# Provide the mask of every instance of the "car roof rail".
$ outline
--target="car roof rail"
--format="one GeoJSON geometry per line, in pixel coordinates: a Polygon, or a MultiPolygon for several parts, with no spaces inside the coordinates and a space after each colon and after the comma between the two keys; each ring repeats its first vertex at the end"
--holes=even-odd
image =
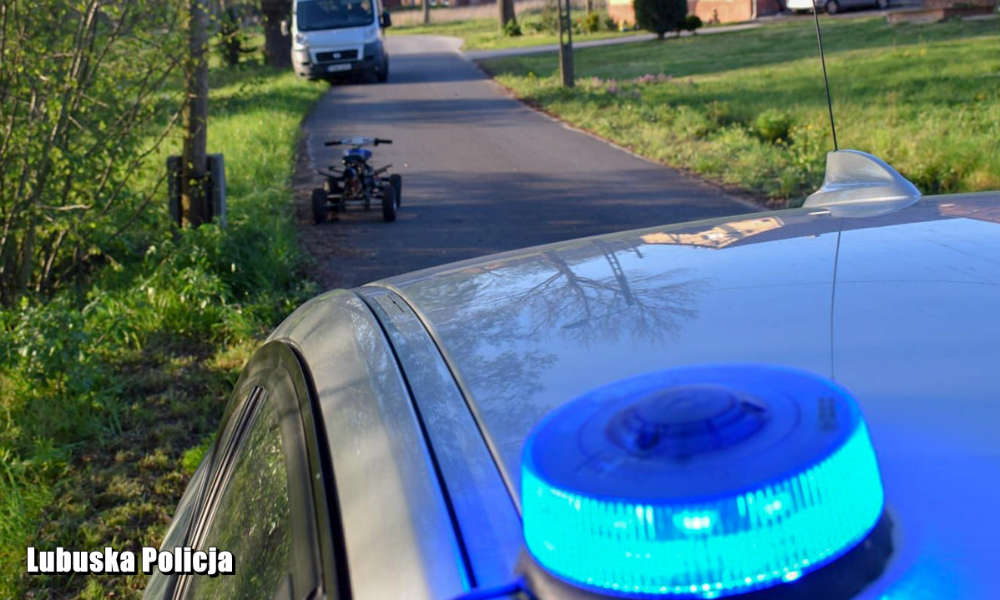
{"type": "MultiPolygon", "coordinates": [[[[827,153],[826,171],[822,186],[805,200],[803,208],[853,209],[836,211],[847,216],[859,209],[874,209],[880,214],[900,209],[915,203],[922,195],[915,185],[897,172],[893,167],[874,155],[856,150],[838,150],[827,153]]],[[[861,210],[869,217],[871,210],[861,210]]]]}

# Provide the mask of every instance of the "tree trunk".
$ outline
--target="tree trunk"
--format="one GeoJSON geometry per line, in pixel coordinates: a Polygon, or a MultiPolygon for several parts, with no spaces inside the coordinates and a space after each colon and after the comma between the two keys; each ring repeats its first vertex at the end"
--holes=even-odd
{"type": "Polygon", "coordinates": [[[497,0],[499,24],[501,30],[508,22],[516,20],[514,8],[513,0],[497,0]]]}
{"type": "Polygon", "coordinates": [[[185,68],[185,104],[183,114],[184,136],[181,166],[181,199],[182,221],[195,227],[209,220],[207,201],[207,151],[206,146],[208,85],[206,51],[208,39],[208,23],[207,0],[188,0],[189,13],[188,36],[188,58],[185,68]]]}
{"type": "Polygon", "coordinates": [[[430,5],[429,0],[421,0],[423,20],[423,24],[426,25],[430,24],[431,21],[430,16],[430,5]]]}
{"type": "Polygon", "coordinates": [[[289,0],[261,0],[261,10],[263,17],[263,24],[265,36],[265,51],[266,63],[272,67],[291,67],[291,35],[283,35],[282,31],[281,22],[290,18],[291,4],[289,0]]]}
{"type": "Polygon", "coordinates": [[[586,14],[589,15],[594,9],[594,0],[586,0],[585,8],[586,10],[586,14]]]}
{"type": "Polygon", "coordinates": [[[572,25],[571,0],[559,0],[558,6],[559,10],[559,58],[561,78],[563,87],[570,88],[574,87],[575,83],[574,60],[572,42],[572,25]]]}

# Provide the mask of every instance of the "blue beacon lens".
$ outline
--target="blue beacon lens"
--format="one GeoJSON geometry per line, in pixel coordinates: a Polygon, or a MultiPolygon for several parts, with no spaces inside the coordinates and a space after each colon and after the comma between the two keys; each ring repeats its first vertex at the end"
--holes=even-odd
{"type": "Polygon", "coordinates": [[[869,534],[883,511],[884,496],[875,455],[858,406],[846,391],[827,380],[805,372],[769,366],[739,365],[684,368],[645,375],[597,389],[555,410],[542,420],[526,441],[522,463],[522,512],[525,541],[534,559],[549,572],[573,584],[605,593],[646,596],[716,597],[747,592],[791,581],[843,555],[869,534]]]}

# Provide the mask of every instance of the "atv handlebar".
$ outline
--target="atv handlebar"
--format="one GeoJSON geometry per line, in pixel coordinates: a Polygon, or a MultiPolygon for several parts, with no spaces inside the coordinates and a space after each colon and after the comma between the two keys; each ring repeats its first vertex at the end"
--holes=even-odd
{"type": "Polygon", "coordinates": [[[354,145],[363,145],[370,143],[376,146],[380,144],[393,144],[392,140],[388,139],[374,138],[348,138],[346,139],[336,140],[324,142],[324,146],[333,146],[345,144],[354,145]]]}

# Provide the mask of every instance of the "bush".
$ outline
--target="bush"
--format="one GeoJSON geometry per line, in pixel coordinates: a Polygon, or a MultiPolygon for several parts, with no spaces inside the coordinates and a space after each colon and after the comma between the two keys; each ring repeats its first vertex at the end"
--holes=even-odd
{"type": "Polygon", "coordinates": [[[40,10],[5,8],[0,33],[3,67],[0,72],[0,109],[5,129],[0,150],[0,212],[4,219],[0,256],[0,303],[9,308],[29,293],[50,294],[79,282],[90,271],[113,260],[108,251],[140,221],[155,189],[134,186],[134,177],[147,153],[155,150],[179,106],[174,97],[164,97],[165,86],[186,53],[177,3],[152,0],[83,4],[69,0],[51,0],[40,10]]]}
{"type": "MultiPolygon", "coordinates": [[[[229,225],[225,230],[214,224],[176,230],[169,225],[162,196],[158,209],[151,208],[122,235],[100,249],[113,259],[95,265],[76,284],[47,294],[25,293],[12,305],[0,308],[0,598],[34,597],[138,597],[142,577],[89,579],[92,591],[79,596],[83,578],[24,578],[19,567],[26,545],[53,547],[60,545],[158,545],[163,526],[161,515],[173,509],[183,488],[182,468],[188,472],[197,462],[200,449],[180,454],[210,436],[221,408],[219,403],[256,341],[316,289],[306,278],[305,257],[297,247],[288,186],[294,143],[300,119],[321,92],[320,86],[297,80],[292,73],[253,67],[236,71],[212,71],[221,81],[211,89],[213,112],[209,125],[214,147],[226,155],[229,193],[229,225]],[[141,492],[118,497],[108,491],[118,480],[141,492]],[[172,468],[173,472],[151,477],[141,465],[172,468]],[[122,514],[132,514],[123,525],[114,522],[122,514]]],[[[163,155],[145,162],[129,185],[144,186],[162,172],[163,155]]],[[[181,144],[176,134],[161,149],[164,156],[181,144]]]]}
{"type": "Polygon", "coordinates": [[[577,20],[577,24],[580,31],[586,33],[594,33],[600,31],[601,27],[601,20],[600,15],[596,12],[591,12],[581,17],[577,20]]]}
{"type": "Polygon", "coordinates": [[[694,34],[695,31],[703,26],[702,20],[696,15],[688,15],[685,19],[683,26],[683,29],[690,32],[694,34]]]}
{"type": "Polygon", "coordinates": [[[789,133],[792,123],[791,117],[786,113],[777,109],[768,109],[758,115],[754,123],[753,129],[756,134],[764,140],[772,143],[788,139],[789,133]]]}
{"type": "Polygon", "coordinates": [[[545,21],[539,18],[540,19],[524,19],[522,23],[522,30],[527,32],[536,34],[545,33],[551,33],[549,26],[545,21]]]}
{"type": "Polygon", "coordinates": [[[558,31],[559,23],[559,18],[558,7],[555,0],[546,0],[540,15],[540,28],[541,30],[553,33],[558,31]]]}
{"type": "Polygon", "coordinates": [[[605,30],[610,31],[616,31],[620,28],[618,24],[612,17],[608,16],[603,19],[603,26],[605,30]]]}
{"type": "Polygon", "coordinates": [[[634,0],[634,8],[637,24],[643,29],[656,33],[659,39],[663,39],[666,32],[678,31],[684,26],[687,13],[687,0],[634,0]]]}
{"type": "Polygon", "coordinates": [[[511,20],[506,23],[503,27],[503,35],[509,37],[517,37],[522,35],[522,30],[520,24],[515,20],[511,20]]]}

